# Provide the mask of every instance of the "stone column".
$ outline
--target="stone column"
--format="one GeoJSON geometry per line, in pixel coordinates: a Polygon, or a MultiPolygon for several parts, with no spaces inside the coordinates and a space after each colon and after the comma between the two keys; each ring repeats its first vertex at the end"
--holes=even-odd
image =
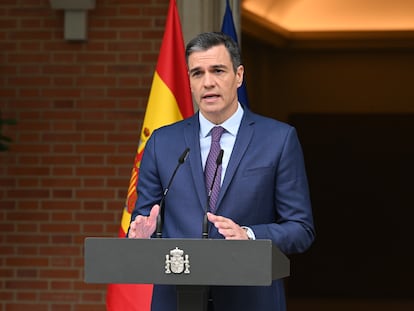
{"type": "MultiPolygon", "coordinates": [[[[177,0],[177,8],[179,12],[185,44],[192,38],[199,33],[209,31],[220,31],[225,10],[226,2],[225,0],[177,0]]],[[[230,0],[230,5],[233,12],[233,17],[239,41],[240,41],[240,0],[230,0]]]]}

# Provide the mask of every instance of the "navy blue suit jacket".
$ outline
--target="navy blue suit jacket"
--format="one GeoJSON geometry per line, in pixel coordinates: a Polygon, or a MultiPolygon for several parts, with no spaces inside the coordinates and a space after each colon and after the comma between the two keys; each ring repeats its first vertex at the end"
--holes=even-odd
{"type": "MultiPolygon", "coordinates": [[[[287,124],[255,114],[245,108],[242,120],[221,188],[216,208],[216,214],[230,218],[240,225],[252,227],[257,239],[270,239],[285,254],[299,253],[305,251],[314,240],[314,229],[307,180],[301,147],[295,129],[287,124]]],[[[139,214],[148,215],[153,205],[159,202],[182,153],[186,148],[190,149],[188,157],[178,171],[165,199],[165,210],[163,232],[164,238],[201,238],[203,219],[206,207],[207,195],[200,152],[199,125],[198,112],[187,119],[154,131],[146,145],[141,164],[137,189],[138,199],[132,218],[139,214]]],[[[254,311],[285,310],[285,300],[282,280],[278,280],[268,287],[212,287],[211,292],[215,306],[215,311],[250,310],[254,311]]],[[[152,311],[176,311],[176,287],[154,285],[152,304],[152,311]]],[[[209,238],[223,238],[213,225],[209,227],[209,238]]]]}

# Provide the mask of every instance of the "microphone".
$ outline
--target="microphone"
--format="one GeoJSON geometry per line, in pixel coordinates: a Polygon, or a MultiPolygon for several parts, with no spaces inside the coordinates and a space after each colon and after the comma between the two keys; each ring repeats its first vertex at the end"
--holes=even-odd
{"type": "Polygon", "coordinates": [[[223,163],[222,162],[224,151],[225,150],[221,149],[217,157],[216,162],[216,167],[213,178],[207,197],[207,203],[206,210],[204,215],[203,224],[202,238],[205,239],[209,238],[208,237],[208,223],[207,212],[209,209],[212,191],[214,186],[218,171],[219,166],[223,163]]]}
{"type": "Polygon", "coordinates": [[[169,181],[167,186],[164,191],[161,199],[159,204],[160,208],[160,209],[159,213],[157,217],[156,230],[156,237],[161,239],[162,235],[162,231],[164,215],[164,207],[163,207],[165,199],[173,180],[177,172],[179,167],[184,163],[187,157],[190,150],[189,148],[186,148],[179,158],[178,161],[177,165],[169,181]]]}

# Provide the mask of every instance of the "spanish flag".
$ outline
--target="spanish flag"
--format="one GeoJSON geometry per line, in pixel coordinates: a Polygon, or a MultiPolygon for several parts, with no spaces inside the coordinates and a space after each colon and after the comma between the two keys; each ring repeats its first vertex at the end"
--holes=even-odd
{"type": "MultiPolygon", "coordinates": [[[[145,145],[152,132],[159,127],[181,120],[190,116],[194,113],[185,57],[184,44],[179,16],[175,0],[170,0],[169,8],[166,23],[165,31],[153,80],[140,137],[140,141],[135,158],[125,205],[122,217],[119,237],[125,237],[130,223],[132,210],[134,209],[137,198],[136,187],[138,180],[140,163],[145,145]]],[[[107,292],[106,303],[108,311],[150,311],[152,292],[152,284],[109,284],[107,292]]]]}

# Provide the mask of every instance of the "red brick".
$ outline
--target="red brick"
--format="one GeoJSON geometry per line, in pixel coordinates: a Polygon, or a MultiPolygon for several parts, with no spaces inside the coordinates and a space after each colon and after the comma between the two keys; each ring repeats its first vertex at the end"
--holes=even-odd
{"type": "Polygon", "coordinates": [[[106,97],[106,90],[101,88],[91,88],[93,87],[84,90],[85,99],[86,98],[91,98],[91,97],[95,98],[99,98],[106,97]]]}
{"type": "MultiPolygon", "coordinates": [[[[85,187],[92,188],[99,188],[105,187],[106,183],[106,179],[100,178],[86,178],[85,177],[84,182],[85,187]]],[[[91,203],[89,202],[88,202],[86,203],[91,203]]]]}
{"type": "MultiPolygon", "coordinates": [[[[84,142],[88,143],[95,142],[101,142],[107,140],[105,139],[106,135],[103,133],[86,133],[84,136],[84,142]]],[[[90,160],[92,160],[92,158],[90,157],[87,158],[90,160]]],[[[94,161],[98,159],[93,159],[94,161]]],[[[103,158],[102,156],[101,158],[103,158]]]]}
{"type": "MultiPolygon", "coordinates": [[[[22,192],[26,192],[27,197],[39,199],[45,199],[50,197],[50,195],[49,190],[45,189],[29,189],[17,189],[15,190],[9,190],[8,193],[8,197],[18,199],[22,196],[21,195],[22,192]]],[[[29,175],[32,170],[28,170],[29,172],[28,171],[29,175]]]]}
{"type": "Polygon", "coordinates": [[[78,279],[80,276],[80,271],[76,269],[59,269],[61,270],[53,269],[44,269],[46,270],[42,270],[38,273],[40,278],[53,279],[78,279]]]}
{"type": "Polygon", "coordinates": [[[14,252],[14,248],[10,246],[6,246],[2,245],[4,246],[0,246],[0,254],[2,254],[4,256],[8,255],[12,255],[16,252],[14,252]]]}
{"type": "MultiPolygon", "coordinates": [[[[72,213],[66,213],[62,212],[64,213],[53,213],[51,216],[51,221],[73,221],[74,217],[72,213]]],[[[56,239],[58,239],[58,237],[54,236],[52,237],[52,241],[56,239]]]]}
{"type": "MultiPolygon", "coordinates": [[[[55,188],[62,187],[80,187],[81,185],[81,179],[75,178],[53,178],[47,179],[49,178],[43,178],[40,183],[42,187],[57,187],[55,188]]],[[[76,161],[72,162],[75,163],[79,163],[76,161]]],[[[62,162],[63,165],[66,162],[62,162]]]]}
{"type": "MultiPolygon", "coordinates": [[[[14,275],[13,271],[11,269],[7,268],[7,269],[4,268],[0,268],[0,276],[2,279],[9,278],[13,277],[14,275]]],[[[0,294],[1,296],[1,291],[0,294]]]]}
{"type": "Polygon", "coordinates": [[[39,201],[35,201],[31,199],[27,199],[26,197],[26,200],[18,201],[18,208],[21,210],[29,211],[33,210],[37,210],[39,209],[38,207],[40,206],[39,201]]]}
{"type": "Polygon", "coordinates": [[[52,267],[66,267],[71,266],[72,259],[69,257],[51,257],[49,266],[52,267]]]}
{"type": "Polygon", "coordinates": [[[49,311],[48,304],[41,304],[39,303],[33,304],[33,302],[23,303],[19,303],[15,302],[17,303],[8,303],[7,302],[5,311],[20,311],[24,310],[37,311],[49,311]]]}
{"type": "Polygon", "coordinates": [[[62,281],[56,280],[52,280],[50,283],[52,288],[54,288],[56,290],[71,290],[72,288],[72,284],[66,280],[62,281]]]}
{"type": "Polygon", "coordinates": [[[41,203],[41,209],[53,211],[59,210],[57,211],[70,211],[77,210],[79,207],[79,202],[70,200],[72,201],[64,200],[66,201],[61,201],[54,199],[56,200],[50,201],[52,202],[45,201],[41,203]]]}
{"type": "Polygon", "coordinates": [[[89,33],[88,35],[91,41],[92,40],[116,40],[117,38],[117,32],[114,31],[109,29],[107,30],[94,30],[92,29],[89,33]]]}
{"type": "Polygon", "coordinates": [[[59,224],[55,223],[57,224],[40,224],[40,232],[45,233],[68,233],[79,232],[80,226],[80,224],[72,223],[74,224],[59,224]]]}
{"type": "Polygon", "coordinates": [[[75,66],[65,65],[46,65],[48,66],[43,66],[43,72],[44,74],[53,75],[53,74],[60,75],[66,75],[81,74],[81,68],[75,66]]]}
{"type": "Polygon", "coordinates": [[[39,232],[38,228],[38,224],[34,223],[28,223],[20,224],[22,223],[17,223],[16,226],[16,230],[19,234],[20,233],[24,234],[33,233],[31,234],[39,232]]]}
{"type": "Polygon", "coordinates": [[[16,90],[9,88],[7,89],[0,89],[0,97],[12,97],[16,96],[16,90]]]}
{"type": "Polygon", "coordinates": [[[40,51],[41,49],[41,42],[39,41],[36,41],[32,42],[22,42],[20,46],[21,49],[25,51],[29,51],[31,52],[36,51],[40,51]]]}
{"type": "MultiPolygon", "coordinates": [[[[59,131],[74,132],[76,127],[76,121],[74,120],[68,120],[70,121],[65,122],[67,121],[54,122],[52,125],[52,131],[59,131]]],[[[66,103],[69,106],[73,106],[73,102],[70,102],[66,103]]],[[[60,102],[59,104],[56,104],[56,106],[60,106],[64,104],[64,103],[60,102]]]]}
{"type": "Polygon", "coordinates": [[[11,85],[20,86],[30,85],[35,86],[46,86],[50,85],[50,78],[46,77],[21,77],[17,78],[11,78],[10,77],[9,82],[11,85]]]}
{"type": "Polygon", "coordinates": [[[46,63],[50,60],[50,56],[46,54],[33,54],[23,53],[21,54],[13,54],[9,55],[8,60],[9,64],[12,63],[18,64],[37,63],[46,63]]]}
{"type": "Polygon", "coordinates": [[[9,20],[0,20],[0,29],[7,29],[7,28],[11,29],[16,28],[17,24],[17,21],[12,19],[7,19],[9,20]]]}
{"type": "Polygon", "coordinates": [[[106,72],[106,66],[102,65],[90,65],[86,64],[84,68],[85,74],[105,74],[106,72]]]}
{"type": "Polygon", "coordinates": [[[37,278],[39,273],[39,271],[35,269],[19,269],[17,272],[17,277],[22,278],[37,278]]]}
{"type": "Polygon", "coordinates": [[[114,89],[109,89],[108,92],[108,96],[117,98],[118,97],[141,97],[147,94],[148,92],[148,90],[141,90],[137,88],[118,88],[114,89]]]}
{"type": "Polygon", "coordinates": [[[62,52],[57,52],[59,53],[54,53],[52,56],[52,61],[56,63],[61,63],[70,64],[74,63],[75,59],[75,55],[70,53],[62,52]]]}
{"type": "Polygon", "coordinates": [[[14,232],[15,230],[15,224],[9,223],[5,224],[7,223],[0,223],[0,232],[8,233],[10,232],[14,232]]]}
{"type": "Polygon", "coordinates": [[[6,281],[5,284],[6,288],[15,289],[26,289],[26,290],[35,288],[39,290],[40,289],[47,289],[48,285],[47,282],[43,281],[36,281],[32,280],[28,281],[29,280],[25,280],[21,281],[6,281]]]}
{"type": "Polygon", "coordinates": [[[116,81],[116,77],[80,77],[76,79],[76,85],[79,86],[85,86],[83,87],[92,86],[101,86],[99,87],[107,86],[111,86],[115,85],[116,81]]]}
{"type": "MultiPolygon", "coordinates": [[[[54,176],[58,175],[61,176],[73,176],[74,174],[74,169],[71,167],[53,167],[52,170],[51,175],[54,176]]],[[[57,147],[56,149],[58,149],[57,147]]]]}
{"type": "Polygon", "coordinates": [[[73,153],[74,151],[74,146],[73,146],[70,144],[56,144],[58,145],[53,145],[52,148],[51,152],[54,153],[73,153]]]}
{"type": "Polygon", "coordinates": [[[17,300],[22,302],[25,301],[33,301],[37,300],[37,293],[33,292],[26,291],[22,292],[18,292],[17,295],[17,300]]]}
{"type": "Polygon", "coordinates": [[[23,256],[37,256],[39,254],[38,249],[37,247],[18,247],[17,250],[16,254],[23,256]]]}
{"type": "Polygon", "coordinates": [[[91,213],[81,212],[83,213],[78,213],[75,218],[76,221],[81,222],[85,222],[89,220],[95,222],[112,222],[114,217],[113,213],[106,213],[102,212],[96,213],[91,213]]]}
{"type": "Polygon", "coordinates": [[[6,258],[5,261],[8,266],[13,267],[34,267],[32,266],[41,267],[45,267],[47,266],[49,262],[47,258],[42,257],[30,258],[17,257],[13,257],[11,258],[6,258]]]}
{"type": "Polygon", "coordinates": [[[86,294],[82,294],[82,301],[85,302],[97,302],[101,301],[103,297],[102,298],[102,293],[84,293],[86,294]]]}
{"type": "MultiPolygon", "coordinates": [[[[14,300],[14,296],[13,292],[9,291],[8,292],[0,291],[0,302],[1,302],[0,306],[3,308],[4,304],[5,306],[7,301],[12,301],[13,298],[14,300]]],[[[6,309],[1,309],[2,311],[6,309]]]]}
{"type": "Polygon", "coordinates": [[[19,68],[19,72],[20,74],[29,75],[37,75],[41,74],[41,66],[37,65],[33,65],[31,64],[29,65],[22,66],[19,68]]]}
{"type": "Polygon", "coordinates": [[[48,133],[45,133],[42,137],[42,142],[50,143],[53,142],[69,142],[71,143],[82,142],[82,134],[80,133],[63,133],[52,132],[48,133]]]}
{"type": "Polygon", "coordinates": [[[104,191],[100,190],[96,190],[91,189],[87,190],[77,190],[76,193],[77,197],[83,199],[95,199],[99,198],[104,199],[108,199],[113,198],[115,193],[114,190],[106,190],[104,191]]]}
{"type": "Polygon", "coordinates": [[[16,222],[17,221],[31,221],[35,222],[44,221],[48,221],[50,217],[48,213],[44,212],[33,212],[29,213],[25,212],[21,211],[23,212],[9,212],[7,218],[7,220],[16,222]]]}
{"type": "MultiPolygon", "coordinates": [[[[1,67],[0,65],[0,73],[6,75],[12,75],[16,74],[17,70],[17,67],[13,66],[9,66],[4,64],[3,63],[1,67]]],[[[3,52],[4,51],[7,49],[2,45],[4,44],[0,43],[0,48],[3,52]]]]}
{"type": "MultiPolygon", "coordinates": [[[[26,98],[39,97],[41,92],[40,89],[26,88],[21,88],[18,93],[21,98],[26,98]]],[[[30,100],[27,101],[30,103],[30,100]]]]}
{"type": "MultiPolygon", "coordinates": [[[[82,157],[79,155],[59,155],[47,154],[49,155],[44,155],[41,160],[42,164],[57,165],[63,165],[74,164],[79,165],[82,161],[82,157]]],[[[72,137],[68,137],[61,135],[62,139],[68,139],[68,140],[65,141],[73,141],[72,137]]],[[[77,137],[78,140],[80,140],[80,137],[77,137]]],[[[58,179],[53,179],[56,180],[58,179]]]]}
{"type": "Polygon", "coordinates": [[[101,237],[102,235],[102,233],[105,232],[104,227],[102,224],[85,224],[83,227],[83,232],[86,234],[94,234],[98,233],[101,237]]]}
{"type": "MultiPolygon", "coordinates": [[[[100,311],[105,310],[105,305],[103,304],[101,305],[97,304],[93,304],[87,303],[89,304],[77,304],[74,308],[73,310],[76,311],[100,311]]],[[[35,311],[37,311],[36,309],[35,311]]]]}
{"type": "MultiPolygon", "coordinates": [[[[93,154],[100,154],[105,153],[110,154],[115,152],[116,151],[114,146],[106,145],[97,145],[99,144],[92,145],[88,144],[90,145],[81,145],[83,146],[78,145],[76,149],[77,152],[93,154]]],[[[96,172],[96,175],[101,175],[99,174],[105,173],[103,168],[97,168],[92,167],[92,170],[96,172]]],[[[83,176],[82,171],[85,171],[85,168],[81,168],[76,170],[83,176]]],[[[90,164],[94,165],[94,162],[90,164]]],[[[87,174],[89,175],[89,171],[87,174]]]]}
{"type": "MultiPolygon", "coordinates": [[[[63,86],[67,87],[74,86],[75,84],[75,79],[72,77],[54,77],[51,83],[54,86],[63,86]]],[[[65,101],[56,101],[61,103],[63,102],[68,103],[68,102],[72,104],[69,106],[73,106],[72,102],[67,100],[65,101]]]]}
{"type": "Polygon", "coordinates": [[[116,61],[116,56],[112,54],[108,53],[109,54],[78,54],[77,59],[78,62],[95,63],[111,63],[116,61]]]}
{"type": "Polygon", "coordinates": [[[48,243],[50,239],[48,235],[46,235],[32,234],[31,236],[23,235],[12,235],[7,237],[7,241],[8,243],[17,244],[24,244],[29,245],[34,244],[32,245],[43,244],[48,243]]]}

